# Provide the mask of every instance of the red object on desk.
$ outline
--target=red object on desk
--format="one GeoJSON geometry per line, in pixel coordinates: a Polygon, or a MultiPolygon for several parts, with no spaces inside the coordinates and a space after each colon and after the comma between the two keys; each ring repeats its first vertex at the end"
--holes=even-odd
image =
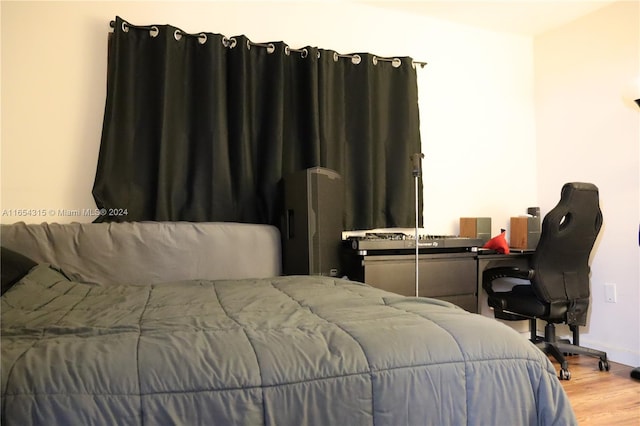
{"type": "Polygon", "coordinates": [[[506,230],[502,229],[500,234],[490,239],[483,247],[484,248],[495,250],[498,253],[505,254],[509,254],[510,252],[509,246],[506,240],[506,230]]]}

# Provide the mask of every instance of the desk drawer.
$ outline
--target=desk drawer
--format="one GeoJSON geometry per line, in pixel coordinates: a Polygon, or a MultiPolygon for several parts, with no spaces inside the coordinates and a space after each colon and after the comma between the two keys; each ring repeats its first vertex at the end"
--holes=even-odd
{"type": "Polygon", "coordinates": [[[477,313],[477,299],[475,294],[469,294],[471,295],[448,296],[443,297],[439,297],[436,299],[444,300],[452,303],[468,311],[473,313],[477,313]]]}
{"type": "MultiPolygon", "coordinates": [[[[419,296],[442,298],[449,296],[476,295],[477,284],[476,277],[477,272],[475,259],[471,253],[459,253],[461,254],[435,256],[423,255],[419,257],[419,296]]],[[[373,286],[407,296],[415,296],[415,256],[365,256],[363,261],[364,271],[364,282],[373,286]]]]}

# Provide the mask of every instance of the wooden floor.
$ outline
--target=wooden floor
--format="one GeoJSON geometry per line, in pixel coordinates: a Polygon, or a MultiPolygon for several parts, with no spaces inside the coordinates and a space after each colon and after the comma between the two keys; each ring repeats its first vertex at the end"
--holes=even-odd
{"type": "MultiPolygon", "coordinates": [[[[640,381],[630,378],[632,367],[610,362],[610,372],[601,372],[598,367],[598,359],[586,356],[574,355],[567,358],[572,379],[560,381],[569,397],[580,426],[593,426],[597,425],[616,426],[640,426],[640,381]]],[[[560,365],[551,359],[558,372],[560,365]]]]}

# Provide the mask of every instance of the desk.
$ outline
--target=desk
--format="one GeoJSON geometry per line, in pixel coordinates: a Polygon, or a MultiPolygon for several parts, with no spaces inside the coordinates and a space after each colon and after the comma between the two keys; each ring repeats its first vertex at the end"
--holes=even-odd
{"type": "MultiPolygon", "coordinates": [[[[419,297],[430,297],[449,301],[471,312],[482,314],[483,308],[488,309],[487,298],[482,287],[482,273],[486,268],[498,266],[512,266],[527,268],[529,259],[533,251],[525,252],[515,252],[508,255],[498,254],[479,254],[469,251],[463,252],[423,254],[419,254],[419,297]]],[[[342,259],[342,267],[348,277],[388,291],[407,296],[415,296],[415,254],[360,255],[352,250],[346,250],[342,259]]]]}
{"type": "Polygon", "coordinates": [[[482,276],[484,271],[489,268],[504,266],[512,266],[527,269],[529,266],[530,259],[534,251],[530,250],[531,251],[524,251],[512,252],[506,255],[504,254],[479,254],[476,256],[477,262],[477,303],[477,313],[482,313],[482,308],[487,305],[487,296],[482,287],[482,276]]]}
{"type": "MultiPolygon", "coordinates": [[[[471,312],[475,312],[478,305],[477,298],[477,266],[474,253],[469,251],[462,252],[419,254],[419,297],[431,297],[451,302],[471,312]]],[[[343,269],[349,278],[360,281],[381,289],[405,296],[415,296],[415,254],[360,255],[348,249],[347,256],[343,257],[343,269]]]]}

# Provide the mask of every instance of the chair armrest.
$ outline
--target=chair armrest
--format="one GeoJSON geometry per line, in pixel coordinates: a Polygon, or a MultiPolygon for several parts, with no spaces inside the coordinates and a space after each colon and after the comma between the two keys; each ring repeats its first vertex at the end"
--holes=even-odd
{"type": "Polygon", "coordinates": [[[483,271],[482,278],[482,285],[484,290],[490,295],[495,293],[492,286],[494,280],[501,278],[515,278],[527,280],[531,280],[535,272],[531,269],[524,270],[516,267],[496,267],[494,268],[489,268],[483,271]]]}

